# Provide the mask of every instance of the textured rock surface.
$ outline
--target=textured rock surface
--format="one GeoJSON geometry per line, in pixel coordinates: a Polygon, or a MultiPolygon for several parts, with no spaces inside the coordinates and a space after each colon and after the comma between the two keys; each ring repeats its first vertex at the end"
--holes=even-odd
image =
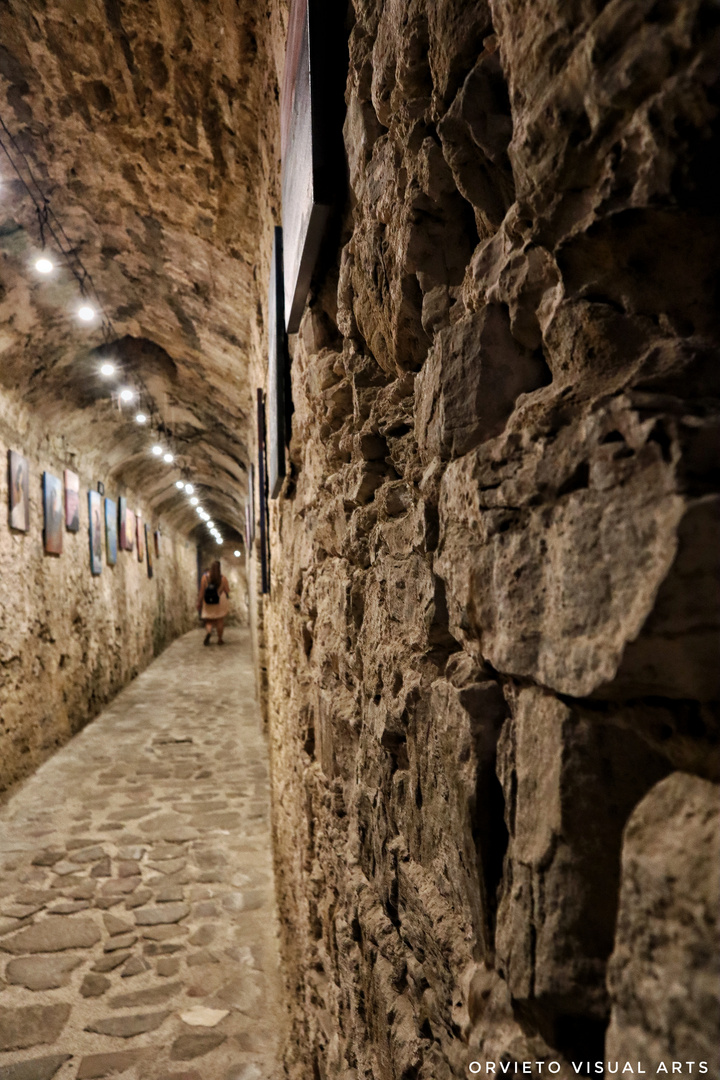
{"type": "Polygon", "coordinates": [[[717,868],[720,855],[720,810],[715,785],[684,773],[675,773],[653,788],[632,814],[625,832],[622,859],[622,881],[615,948],[609,963],[609,988],[614,1002],[607,1042],[608,1056],[612,1061],[637,1052],[655,1074],[660,1062],[674,1059],[689,1060],[694,1054],[715,1064],[720,1040],[720,1010],[716,996],[720,970],[717,954],[719,893],[717,868]]]}
{"type": "MultiPolygon", "coordinates": [[[[668,883],[665,906],[649,911],[668,863],[644,858],[655,840],[642,811],[678,768],[693,776],[677,792],[669,850],[700,829],[693,783],[717,797],[718,766],[718,312],[711,283],[720,237],[709,156],[717,141],[717,17],[705,3],[467,3],[460,0],[353,0],[344,134],[350,186],[292,351],[293,421],[289,479],[270,512],[272,591],[251,604],[272,742],[277,872],[292,1035],[285,1058],[289,1076],[376,1080],[460,1080],[471,1061],[558,1059],[569,1076],[572,1062],[669,1051],[666,1019],[674,987],[689,988],[678,1018],[688,1060],[708,1059],[714,1034],[705,937],[679,930],[685,886],[668,883]],[[620,922],[615,940],[623,833],[627,820],[620,922]],[[647,961],[628,953],[647,932],[647,961]],[[695,1005],[696,1031],[682,1019],[695,1005]]],[[[700,889],[691,919],[706,927],[711,897],[700,889]]]]}

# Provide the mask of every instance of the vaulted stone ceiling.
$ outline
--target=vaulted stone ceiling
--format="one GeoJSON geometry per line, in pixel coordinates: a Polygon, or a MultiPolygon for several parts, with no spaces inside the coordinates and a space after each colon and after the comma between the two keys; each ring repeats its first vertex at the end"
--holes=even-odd
{"type": "Polygon", "coordinates": [[[272,158],[276,65],[264,51],[271,17],[263,0],[121,0],[8,0],[0,6],[0,112],[93,279],[113,326],[113,341],[105,348],[98,326],[82,327],[73,313],[81,301],[76,280],[62,267],[49,279],[40,279],[31,265],[39,251],[38,220],[31,200],[0,151],[0,384],[22,397],[55,437],[65,436],[68,446],[91,447],[110,468],[110,477],[143,492],[156,510],[187,531],[196,526],[195,515],[172,485],[184,467],[201,486],[204,503],[217,520],[240,528],[254,406],[248,359],[261,331],[260,296],[265,290],[256,268],[259,240],[273,195],[277,162],[272,158]],[[145,403],[165,428],[179,468],[160,469],[149,454],[150,434],[134,422],[135,408],[118,409],[98,371],[100,359],[110,354],[120,366],[125,384],[145,386],[145,403]],[[259,150],[259,131],[266,146],[270,128],[270,154],[259,150]]]}

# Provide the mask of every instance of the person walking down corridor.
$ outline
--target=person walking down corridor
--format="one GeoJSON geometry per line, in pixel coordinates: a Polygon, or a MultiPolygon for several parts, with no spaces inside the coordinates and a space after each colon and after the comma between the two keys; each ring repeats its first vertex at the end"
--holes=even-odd
{"type": "Polygon", "coordinates": [[[224,623],[229,609],[229,585],[227,579],[222,575],[220,562],[216,560],[212,564],[209,571],[205,572],[202,576],[198,598],[198,610],[205,625],[206,633],[203,644],[209,645],[213,629],[217,629],[218,639],[218,644],[223,644],[224,623]]]}

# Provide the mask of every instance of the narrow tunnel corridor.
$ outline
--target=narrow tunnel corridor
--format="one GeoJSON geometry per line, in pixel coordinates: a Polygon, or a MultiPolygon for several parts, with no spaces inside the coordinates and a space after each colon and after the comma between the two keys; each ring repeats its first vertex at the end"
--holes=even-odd
{"type": "Polygon", "coordinates": [[[261,731],[247,631],[232,629],[224,649],[202,649],[198,631],[179,639],[88,727],[46,763],[0,810],[0,954],[6,962],[0,1013],[0,1077],[18,1080],[89,1078],[117,1075],[153,1080],[170,1077],[275,1080],[284,1018],[280,1002],[275,903],[270,845],[268,745],[261,731]]]}
{"type": "Polygon", "coordinates": [[[471,1076],[720,1080],[720,217],[716,182],[720,140],[720,8],[714,0],[0,0],[0,800],[0,1080],[467,1080],[471,1076]]]}

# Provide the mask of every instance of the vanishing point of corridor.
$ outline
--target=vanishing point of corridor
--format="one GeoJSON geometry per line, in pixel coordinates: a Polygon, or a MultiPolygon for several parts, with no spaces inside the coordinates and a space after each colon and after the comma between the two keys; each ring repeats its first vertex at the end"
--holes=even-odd
{"type": "Polygon", "coordinates": [[[232,628],[224,648],[202,649],[197,631],[178,640],[138,678],[95,721],[39,769],[0,810],[0,943],[4,981],[0,981],[0,1080],[82,1080],[117,1075],[134,1080],[274,1080],[281,1023],[278,1002],[278,965],[270,840],[268,762],[255,699],[247,630],[232,628]]]}

